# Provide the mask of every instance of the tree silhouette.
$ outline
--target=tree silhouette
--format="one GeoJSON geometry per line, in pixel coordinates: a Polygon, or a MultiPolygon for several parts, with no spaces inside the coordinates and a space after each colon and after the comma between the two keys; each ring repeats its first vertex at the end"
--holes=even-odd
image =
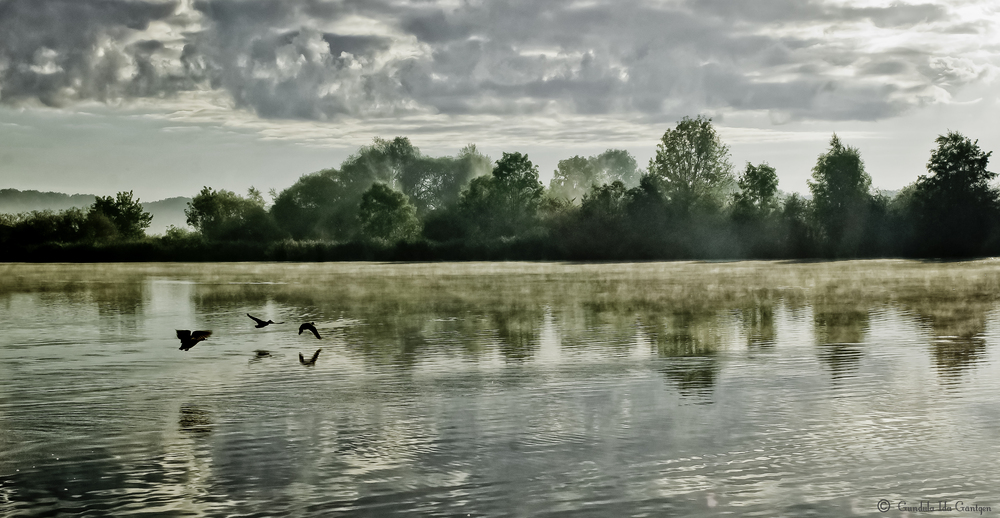
{"type": "Polygon", "coordinates": [[[200,231],[204,237],[212,240],[235,241],[243,240],[250,241],[268,241],[280,238],[284,235],[265,208],[265,202],[260,192],[251,187],[246,197],[240,196],[231,191],[223,190],[217,191],[205,186],[200,193],[192,199],[185,211],[188,224],[200,231]]]}
{"type": "Polygon", "coordinates": [[[475,178],[463,193],[459,205],[461,213],[476,234],[486,238],[512,237],[527,230],[536,222],[537,210],[543,194],[544,188],[539,180],[538,170],[525,154],[505,152],[494,168],[491,175],[475,178]]]}
{"type": "Polygon", "coordinates": [[[138,198],[133,200],[133,191],[118,192],[115,198],[109,196],[103,197],[97,196],[90,212],[104,215],[114,226],[119,236],[127,238],[138,238],[143,236],[145,229],[151,225],[152,215],[145,211],[138,198]]]}
{"type": "Polygon", "coordinates": [[[936,138],[938,146],[932,153],[927,165],[928,175],[922,175],[916,181],[912,196],[921,251],[935,255],[952,256],[964,256],[983,252],[983,245],[987,239],[997,228],[997,218],[1000,213],[1000,193],[989,184],[997,175],[986,170],[991,152],[982,152],[977,143],[957,132],[949,132],[936,138]]]}
{"type": "Polygon", "coordinates": [[[776,197],[778,185],[778,178],[774,168],[765,163],[755,166],[748,162],[744,171],[737,181],[739,191],[733,195],[733,216],[738,221],[752,221],[764,219],[777,209],[777,201],[776,197]]]}
{"type": "Polygon", "coordinates": [[[711,119],[699,116],[694,119],[686,117],[679,122],[675,129],[666,131],[658,144],[655,157],[650,160],[648,174],[657,181],[659,191],[673,211],[682,218],[697,212],[717,212],[725,203],[725,199],[733,185],[732,165],[729,158],[729,149],[721,140],[711,123],[711,119]]]}
{"type": "Polygon", "coordinates": [[[843,145],[835,133],[830,142],[830,149],[819,156],[812,172],[812,181],[808,182],[809,188],[813,196],[813,204],[817,222],[834,255],[857,255],[862,241],[872,198],[869,193],[871,178],[866,172],[858,149],[843,145]]]}
{"type": "Polygon", "coordinates": [[[381,240],[391,243],[416,237],[420,230],[420,223],[416,215],[416,210],[403,193],[393,190],[383,183],[375,183],[362,196],[359,212],[362,233],[365,238],[381,240]]]}

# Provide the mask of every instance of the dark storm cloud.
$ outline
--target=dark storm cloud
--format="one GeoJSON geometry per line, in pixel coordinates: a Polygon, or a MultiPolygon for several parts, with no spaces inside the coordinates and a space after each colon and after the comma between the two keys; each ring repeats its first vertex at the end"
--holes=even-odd
{"type": "Polygon", "coordinates": [[[774,111],[787,118],[874,119],[890,117],[926,101],[928,88],[955,88],[984,76],[979,64],[949,61],[948,49],[934,51],[900,48],[872,51],[863,36],[837,37],[838,30],[897,31],[931,27],[939,35],[988,29],[953,20],[947,9],[933,4],[895,4],[885,7],[853,7],[821,0],[682,0],[659,3],[625,0],[576,1],[572,0],[469,0],[456,5],[433,2],[282,0],[201,0],[186,12],[173,3],[116,0],[34,1],[0,2],[0,101],[12,104],[34,98],[51,105],[77,99],[167,95],[184,89],[211,88],[229,95],[237,105],[264,117],[327,120],[342,116],[395,116],[418,112],[459,114],[630,113],[653,117],[725,109],[774,111]],[[174,24],[184,40],[167,43],[141,34],[154,19],[174,24]]]}
{"type": "Polygon", "coordinates": [[[0,101],[10,104],[32,99],[55,106],[79,99],[105,100],[152,91],[158,93],[184,88],[185,78],[165,75],[150,64],[162,48],[157,42],[149,41],[126,45],[121,42],[131,34],[146,30],[151,22],[170,18],[177,6],[176,2],[145,2],[118,0],[9,0],[0,3],[0,101]],[[122,68],[136,68],[128,77],[121,77],[122,68]],[[120,42],[107,46],[103,42],[120,42]]]}

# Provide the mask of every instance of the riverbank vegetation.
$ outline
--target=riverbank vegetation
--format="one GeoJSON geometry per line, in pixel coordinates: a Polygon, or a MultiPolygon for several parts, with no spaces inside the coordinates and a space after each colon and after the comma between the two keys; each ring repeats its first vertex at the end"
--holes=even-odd
{"type": "Polygon", "coordinates": [[[968,257],[1000,254],[1000,194],[987,167],[991,152],[982,151],[975,140],[953,131],[937,138],[927,165],[927,173],[891,197],[873,190],[860,152],[834,135],[813,168],[809,197],[781,194],[776,170],[766,163],[733,166],[729,152],[708,118],[686,118],[664,133],[647,168],[642,170],[628,151],[613,149],[592,157],[576,156],[560,161],[548,188],[540,181],[538,168],[522,153],[509,151],[494,161],[470,145],[451,157],[425,157],[407,138],[376,139],[336,167],[308,174],[283,191],[270,193],[272,204],[252,186],[245,195],[206,187],[191,200],[185,213],[193,231],[172,227],[162,236],[144,237],[151,219],[130,192],[96,199],[90,208],[0,215],[0,259],[8,261],[457,260],[545,259],[558,260],[917,257],[968,257]]]}

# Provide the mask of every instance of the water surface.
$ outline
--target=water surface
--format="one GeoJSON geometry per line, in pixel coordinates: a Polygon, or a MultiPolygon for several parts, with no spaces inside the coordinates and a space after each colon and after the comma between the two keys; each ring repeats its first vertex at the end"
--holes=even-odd
{"type": "Polygon", "coordinates": [[[1000,379],[997,358],[1000,261],[951,263],[905,261],[564,264],[560,263],[0,265],[0,515],[324,516],[716,516],[818,516],[877,515],[881,498],[891,502],[890,516],[926,500],[1000,508],[1000,379]],[[212,329],[213,337],[183,353],[174,329],[212,329]],[[324,340],[296,332],[304,321],[315,321],[324,340]],[[246,313],[287,323],[256,329],[246,313]],[[298,353],[309,354],[323,348],[315,367],[300,366],[298,353]]]}

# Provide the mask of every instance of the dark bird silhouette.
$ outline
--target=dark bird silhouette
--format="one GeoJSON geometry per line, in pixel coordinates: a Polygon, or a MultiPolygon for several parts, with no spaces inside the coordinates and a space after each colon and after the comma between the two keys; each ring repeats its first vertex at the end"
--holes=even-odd
{"type": "Polygon", "coordinates": [[[311,331],[315,335],[317,339],[322,339],[316,328],[314,322],[309,322],[307,323],[300,324],[299,331],[300,336],[305,330],[311,331]]]}
{"type": "Polygon", "coordinates": [[[258,358],[268,357],[271,356],[270,352],[266,350],[255,350],[255,357],[258,358]]]}
{"type": "Polygon", "coordinates": [[[305,366],[314,366],[319,355],[322,349],[318,349],[309,360],[306,360],[300,352],[299,355],[299,359],[301,364],[305,366]]]}
{"type": "Polygon", "coordinates": [[[264,321],[258,318],[254,317],[247,313],[247,316],[254,320],[256,323],[255,328],[262,328],[267,326],[271,324],[282,324],[285,322],[274,322],[270,320],[264,321]]]}
{"type": "Polygon", "coordinates": [[[187,351],[198,343],[208,338],[212,333],[212,331],[200,331],[176,330],[176,335],[181,341],[180,350],[187,351]]]}

